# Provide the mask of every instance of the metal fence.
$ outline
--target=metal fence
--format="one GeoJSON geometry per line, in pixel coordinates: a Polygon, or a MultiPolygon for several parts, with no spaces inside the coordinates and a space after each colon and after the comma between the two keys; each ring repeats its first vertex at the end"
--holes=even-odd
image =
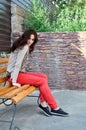
{"type": "Polygon", "coordinates": [[[30,6],[31,8],[32,4],[31,0],[12,0],[12,3],[17,5],[27,11],[27,6],[30,6]]]}

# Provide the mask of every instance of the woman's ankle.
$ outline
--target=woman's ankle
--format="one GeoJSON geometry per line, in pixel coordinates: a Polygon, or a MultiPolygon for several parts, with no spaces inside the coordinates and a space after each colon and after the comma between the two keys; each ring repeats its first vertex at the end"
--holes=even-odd
{"type": "Polygon", "coordinates": [[[52,109],[54,110],[59,110],[59,107],[55,108],[52,109]]]}
{"type": "Polygon", "coordinates": [[[47,101],[44,101],[40,103],[42,106],[43,107],[47,107],[49,105],[45,102],[47,101]]]}

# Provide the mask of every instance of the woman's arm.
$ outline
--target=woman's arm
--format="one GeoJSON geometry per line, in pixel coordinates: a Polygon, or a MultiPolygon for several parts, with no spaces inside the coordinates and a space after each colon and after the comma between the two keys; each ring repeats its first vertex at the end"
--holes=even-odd
{"type": "Polygon", "coordinates": [[[20,71],[23,59],[28,49],[28,46],[24,46],[24,48],[23,49],[19,49],[17,56],[15,60],[16,60],[15,64],[14,69],[11,73],[12,82],[13,84],[17,83],[17,79],[19,72],[20,71]]]}

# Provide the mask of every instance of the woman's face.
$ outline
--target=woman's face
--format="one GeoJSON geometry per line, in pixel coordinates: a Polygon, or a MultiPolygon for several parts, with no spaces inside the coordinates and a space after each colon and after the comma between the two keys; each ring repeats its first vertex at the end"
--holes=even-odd
{"type": "Polygon", "coordinates": [[[30,39],[27,40],[27,44],[30,46],[34,43],[35,37],[32,33],[30,36],[30,39]]]}

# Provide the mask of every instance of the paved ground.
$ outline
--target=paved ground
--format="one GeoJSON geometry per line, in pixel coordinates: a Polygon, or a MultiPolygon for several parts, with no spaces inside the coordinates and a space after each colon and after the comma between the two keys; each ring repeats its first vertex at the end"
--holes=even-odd
{"type": "MultiPolygon", "coordinates": [[[[19,126],[20,130],[86,130],[86,91],[74,90],[53,90],[52,92],[59,104],[61,108],[62,108],[66,111],[69,112],[70,116],[68,117],[53,116],[49,117],[44,116],[43,114],[38,107],[36,102],[36,98],[31,97],[27,98],[18,104],[17,109],[17,111],[14,123],[17,126],[19,126]]],[[[10,125],[6,124],[0,123],[0,130],[9,130],[8,127],[10,125]]],[[[11,109],[5,113],[6,119],[8,118],[12,111],[11,112],[11,109]]],[[[0,109],[1,111],[2,107],[3,107],[3,110],[6,108],[3,106],[2,105],[0,109]]],[[[39,93],[37,92],[33,93],[36,95],[39,93]]],[[[1,113],[3,112],[2,110],[1,113]]]]}

